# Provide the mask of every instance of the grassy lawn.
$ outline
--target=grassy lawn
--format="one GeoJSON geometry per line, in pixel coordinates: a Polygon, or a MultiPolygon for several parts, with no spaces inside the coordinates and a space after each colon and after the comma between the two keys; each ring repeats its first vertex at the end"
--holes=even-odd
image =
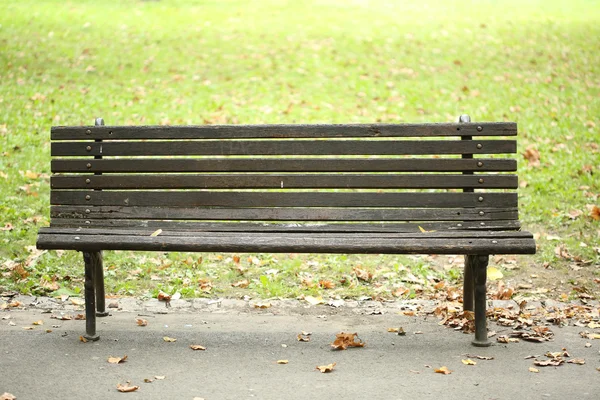
{"type": "MultiPolygon", "coordinates": [[[[600,206],[600,7],[588,1],[448,1],[405,2],[353,0],[303,1],[61,1],[0,2],[0,289],[38,294],[79,292],[82,288],[83,262],[77,252],[35,252],[36,229],[49,224],[49,132],[52,125],[89,125],[100,115],[109,124],[176,124],[364,122],[454,122],[460,114],[469,113],[475,121],[517,121],[519,126],[520,209],[524,227],[539,235],[537,256],[495,259],[508,281],[550,290],[549,295],[576,296],[583,291],[600,292],[600,221],[594,219],[593,206],[600,206]]],[[[107,292],[118,295],[154,295],[159,290],[191,296],[376,296],[388,298],[436,291],[430,283],[439,280],[453,284],[460,278],[462,265],[449,257],[422,257],[295,255],[148,254],[123,252],[106,254],[107,292]],[[374,273],[371,281],[358,280],[354,267],[374,273]]]]}

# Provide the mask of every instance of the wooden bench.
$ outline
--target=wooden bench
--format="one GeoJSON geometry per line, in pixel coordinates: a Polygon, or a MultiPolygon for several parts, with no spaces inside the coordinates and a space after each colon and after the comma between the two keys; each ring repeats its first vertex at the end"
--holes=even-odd
{"type": "Polygon", "coordinates": [[[96,316],[108,315],[105,309],[102,250],[123,250],[217,252],[428,254],[465,254],[464,309],[474,311],[476,330],[473,344],[487,347],[486,306],[486,271],[490,254],[535,254],[533,234],[519,230],[516,161],[504,155],[516,152],[516,123],[472,123],[466,114],[456,123],[428,124],[176,126],[107,126],[98,118],[95,126],[52,127],[51,226],[40,230],[37,243],[39,249],[82,250],[85,264],[86,338],[96,341],[96,316]]]}

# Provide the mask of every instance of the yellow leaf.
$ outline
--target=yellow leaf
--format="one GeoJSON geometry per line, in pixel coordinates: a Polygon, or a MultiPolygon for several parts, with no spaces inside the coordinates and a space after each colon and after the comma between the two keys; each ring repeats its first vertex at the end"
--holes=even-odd
{"type": "Polygon", "coordinates": [[[200,345],[194,345],[196,344],[190,345],[190,347],[192,350],[204,350],[202,351],[206,350],[206,348],[200,345]]]}
{"type": "Polygon", "coordinates": [[[450,370],[445,366],[443,366],[438,369],[433,370],[437,373],[443,374],[445,375],[450,374],[453,372],[450,370]]]}
{"type": "Polygon", "coordinates": [[[278,359],[277,364],[287,364],[290,362],[287,360],[279,360],[278,359]]]}
{"type": "Polygon", "coordinates": [[[324,301],[322,297],[305,296],[305,300],[312,305],[324,304],[324,301]]]}
{"type": "Polygon", "coordinates": [[[538,369],[533,367],[529,367],[529,371],[535,373],[539,373],[539,370],[538,369]]]}
{"type": "Polygon", "coordinates": [[[140,318],[137,318],[136,321],[137,325],[140,326],[146,326],[148,325],[148,321],[144,319],[140,318]]]}
{"type": "Polygon", "coordinates": [[[81,342],[86,343],[88,341],[85,337],[81,336],[79,337],[81,338],[79,338],[81,342]]]}
{"type": "Polygon", "coordinates": [[[43,321],[41,320],[39,320],[32,323],[34,325],[43,325],[43,321]]]}
{"type": "Polygon", "coordinates": [[[461,360],[463,364],[468,365],[474,365],[478,364],[474,361],[470,359],[463,359],[461,360]]]}
{"type": "Polygon", "coordinates": [[[159,229],[155,231],[149,236],[154,237],[155,237],[161,234],[162,233],[162,229],[159,229]]]}
{"type": "Polygon", "coordinates": [[[436,230],[429,230],[431,231],[426,230],[420,226],[418,226],[419,230],[423,233],[436,232],[436,230]]]}
{"type": "Polygon", "coordinates": [[[335,361],[334,363],[329,364],[324,366],[316,366],[316,369],[323,373],[328,373],[332,371],[336,365],[335,361]]]}
{"type": "Polygon", "coordinates": [[[165,342],[175,342],[178,340],[175,338],[173,338],[167,336],[163,337],[163,339],[165,342]]]}
{"type": "Polygon", "coordinates": [[[503,275],[501,271],[494,267],[489,267],[487,270],[487,278],[488,280],[493,281],[498,280],[503,278],[503,275]]]}

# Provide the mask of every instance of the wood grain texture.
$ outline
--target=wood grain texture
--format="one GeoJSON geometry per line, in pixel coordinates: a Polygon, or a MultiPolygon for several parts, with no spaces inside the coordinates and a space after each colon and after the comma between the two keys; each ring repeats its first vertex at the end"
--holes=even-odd
{"type": "Polygon", "coordinates": [[[216,125],[194,126],[58,126],[51,129],[51,140],[78,140],[87,138],[94,139],[115,140],[138,139],[213,139],[236,138],[300,138],[323,137],[426,137],[468,135],[485,136],[515,136],[517,132],[517,125],[513,122],[480,122],[482,123],[396,124],[333,124],[297,125],[216,125]]]}
{"type": "Polygon", "coordinates": [[[533,238],[455,238],[450,231],[448,238],[394,238],[341,237],[336,233],[323,237],[317,237],[300,233],[295,235],[289,234],[263,234],[253,233],[249,235],[238,233],[226,237],[220,236],[136,236],[101,234],[103,235],[75,234],[53,234],[39,233],[37,244],[39,249],[63,249],[92,251],[97,250],[181,251],[216,252],[255,252],[286,253],[290,252],[305,253],[326,253],[395,254],[529,254],[535,252],[535,243],[533,238]]]}
{"type": "Polygon", "coordinates": [[[502,154],[516,152],[516,140],[480,140],[476,141],[444,140],[411,141],[403,140],[287,140],[271,139],[269,140],[244,140],[188,141],[173,140],[142,142],[95,142],[91,141],[77,142],[51,142],[51,156],[164,156],[209,155],[221,156],[232,155],[419,155],[478,154],[502,154]]]}
{"type": "Polygon", "coordinates": [[[345,192],[252,192],[230,191],[178,191],[174,192],[130,191],[91,191],[67,190],[63,191],[53,190],[51,194],[51,205],[84,205],[113,206],[117,205],[130,206],[170,206],[193,207],[390,207],[433,208],[482,207],[517,207],[517,193],[367,193],[345,192]]]}
{"type": "Polygon", "coordinates": [[[453,222],[441,222],[389,223],[350,223],[346,222],[330,223],[316,222],[308,223],[300,221],[296,222],[268,222],[264,221],[250,222],[245,221],[239,222],[207,222],[140,219],[88,219],[54,218],[51,223],[51,227],[92,228],[120,229],[125,228],[150,228],[153,232],[159,229],[164,229],[188,231],[239,232],[304,232],[308,233],[317,232],[401,232],[414,233],[419,232],[423,229],[428,231],[439,230],[457,231],[464,230],[520,230],[520,224],[518,220],[497,220],[482,222],[471,221],[453,222]]]}
{"type": "Polygon", "coordinates": [[[137,175],[71,176],[51,176],[51,189],[117,189],[121,190],[132,189],[230,189],[241,188],[245,189],[260,188],[276,189],[321,188],[371,189],[375,188],[388,189],[415,189],[431,188],[435,189],[450,188],[517,188],[517,175],[473,175],[469,176],[445,174],[401,174],[387,175],[362,173],[364,174],[195,174],[175,175],[171,174],[137,175]]]}
{"type": "Polygon", "coordinates": [[[51,206],[51,218],[76,219],[154,219],[177,220],[236,220],[309,221],[472,221],[515,220],[519,218],[517,208],[488,208],[484,207],[472,208],[339,208],[335,207],[313,208],[302,207],[296,208],[241,208],[237,207],[221,208],[171,207],[173,206],[156,207],[118,206],[51,206]]]}
{"type": "Polygon", "coordinates": [[[273,159],[256,157],[252,159],[236,158],[230,158],[216,159],[105,159],[99,160],[77,159],[55,159],[51,161],[51,168],[53,173],[98,173],[106,173],[193,172],[354,172],[447,172],[478,171],[482,172],[499,171],[513,172],[517,170],[516,159],[439,159],[399,158],[360,159],[320,158],[287,158],[273,159]]]}

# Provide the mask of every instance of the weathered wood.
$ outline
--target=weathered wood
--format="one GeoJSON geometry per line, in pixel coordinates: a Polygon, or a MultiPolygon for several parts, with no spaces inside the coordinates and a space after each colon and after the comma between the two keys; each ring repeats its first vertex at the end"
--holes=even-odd
{"type": "Polygon", "coordinates": [[[252,192],[230,191],[175,191],[171,192],[131,191],[120,192],[116,191],[62,191],[56,190],[51,192],[51,205],[92,205],[113,206],[117,205],[138,206],[225,207],[362,207],[411,207],[426,208],[487,207],[517,207],[517,193],[388,193],[324,192],[252,192]]]}
{"type": "MultiPolygon", "coordinates": [[[[408,239],[413,238],[418,240],[436,238],[476,238],[481,239],[514,238],[533,238],[533,234],[529,232],[513,231],[494,232],[490,231],[436,231],[424,232],[420,231],[414,232],[388,232],[382,233],[372,232],[368,233],[357,231],[332,233],[324,232],[312,232],[311,238],[347,238],[394,239],[401,238],[408,239]]],[[[152,229],[144,228],[115,228],[108,231],[102,228],[78,228],[49,227],[40,229],[41,234],[82,235],[104,235],[113,237],[120,236],[143,236],[149,237],[156,233],[152,229]]],[[[174,236],[179,237],[190,237],[205,238],[209,237],[233,239],[240,236],[237,232],[203,231],[193,232],[167,229],[160,231],[161,238],[174,236]]],[[[269,232],[257,233],[257,237],[298,238],[303,234],[282,231],[280,232],[269,232]]],[[[115,241],[120,240],[115,237],[115,241]]]]}
{"type": "Polygon", "coordinates": [[[86,219],[128,219],[203,220],[238,220],[307,221],[480,221],[503,220],[518,220],[518,208],[396,208],[292,208],[201,208],[175,207],[91,206],[85,206],[52,206],[50,211],[52,219],[67,219],[71,218],[86,219]]]}
{"type": "Polygon", "coordinates": [[[182,141],[177,140],[140,142],[106,142],[98,143],[90,141],[74,142],[51,142],[51,156],[142,156],[225,155],[418,155],[481,154],[500,154],[516,152],[516,140],[479,140],[475,141],[445,140],[428,140],[424,141],[410,140],[340,140],[336,139],[326,140],[250,140],[182,141]]]}
{"type": "Polygon", "coordinates": [[[384,254],[528,254],[536,252],[534,238],[500,238],[496,239],[486,238],[444,238],[422,239],[408,238],[374,239],[362,237],[356,238],[341,238],[334,234],[326,238],[317,238],[307,234],[290,235],[273,234],[269,235],[253,233],[249,236],[240,233],[227,238],[207,236],[198,237],[192,236],[183,237],[175,236],[129,236],[54,234],[39,234],[37,244],[40,249],[58,249],[95,251],[102,250],[176,251],[213,252],[256,252],[285,253],[292,252],[301,253],[384,254]]]}
{"type": "Polygon", "coordinates": [[[116,228],[134,228],[138,227],[149,228],[153,230],[166,229],[194,231],[233,232],[421,232],[421,229],[430,230],[517,230],[522,226],[518,220],[498,220],[483,222],[468,221],[460,222],[432,222],[396,223],[355,223],[347,221],[334,223],[270,222],[241,222],[237,221],[225,222],[206,222],[172,221],[145,219],[86,219],[54,218],[51,223],[53,227],[65,226],[78,228],[101,227],[109,229],[116,228]]]}
{"type": "Polygon", "coordinates": [[[446,123],[434,124],[362,124],[284,125],[219,125],[197,126],[83,126],[79,127],[65,126],[51,127],[51,140],[76,140],[85,138],[111,140],[140,139],[213,139],[236,138],[300,138],[323,137],[426,137],[468,135],[481,136],[515,136],[517,132],[517,125],[513,122],[484,122],[467,124],[446,123]]]}
{"type": "Polygon", "coordinates": [[[478,159],[464,160],[460,159],[404,158],[307,158],[227,158],[216,159],[190,159],[107,159],[99,160],[77,159],[55,159],[51,161],[51,170],[55,173],[99,172],[110,173],[189,172],[349,172],[456,172],[469,171],[492,172],[501,171],[513,172],[517,170],[516,159],[478,159]]]}
{"type": "Polygon", "coordinates": [[[51,176],[51,189],[161,189],[260,188],[280,189],[301,188],[392,188],[398,189],[421,188],[517,188],[517,175],[473,175],[469,176],[444,174],[407,174],[363,174],[229,174],[175,175],[169,174],[139,175],[69,176],[51,176]]]}

